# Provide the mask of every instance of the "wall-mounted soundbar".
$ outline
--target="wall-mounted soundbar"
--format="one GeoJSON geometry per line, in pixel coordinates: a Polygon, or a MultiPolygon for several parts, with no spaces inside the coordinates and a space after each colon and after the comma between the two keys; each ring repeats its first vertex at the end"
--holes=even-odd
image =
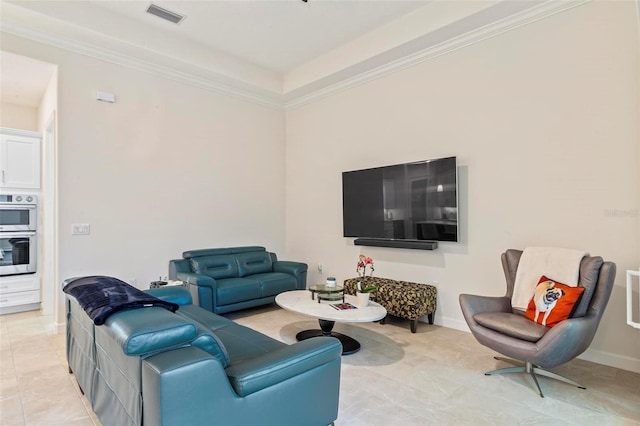
{"type": "Polygon", "coordinates": [[[400,248],[427,250],[433,250],[437,249],[438,245],[437,241],[409,240],[378,239],[372,238],[358,238],[354,240],[354,245],[400,248]]]}

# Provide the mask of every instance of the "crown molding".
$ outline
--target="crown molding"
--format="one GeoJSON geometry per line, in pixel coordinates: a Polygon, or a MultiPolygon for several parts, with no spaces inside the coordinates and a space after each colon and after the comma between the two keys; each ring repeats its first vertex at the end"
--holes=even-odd
{"type": "Polygon", "coordinates": [[[286,93],[265,89],[203,67],[169,58],[157,52],[139,49],[140,56],[135,56],[137,51],[130,49],[125,53],[80,40],[76,37],[68,37],[37,29],[3,17],[1,31],[45,44],[166,78],[192,86],[266,107],[281,110],[291,110],[446,54],[587,3],[593,0],[534,0],[525,2],[503,1],[485,11],[469,16],[440,29],[408,42],[286,93]],[[176,66],[167,66],[168,61],[176,66]]]}
{"type": "MultiPolygon", "coordinates": [[[[359,72],[360,64],[353,66],[351,70],[343,70],[330,76],[323,78],[324,82],[319,80],[304,87],[286,94],[285,109],[291,110],[305,105],[368,82],[416,65],[454,51],[471,45],[562,12],[588,3],[593,0],[579,0],[567,1],[549,0],[517,13],[481,26],[425,48],[384,62],[380,65],[359,72]],[[350,71],[352,76],[344,77],[350,71]]],[[[391,50],[403,50],[401,46],[391,50]]],[[[388,51],[390,57],[394,52],[388,51]]]]}
{"type": "Polygon", "coordinates": [[[206,78],[196,74],[195,66],[189,65],[193,72],[183,71],[163,65],[158,61],[146,60],[80,41],[31,29],[17,22],[3,21],[1,31],[34,41],[74,52],[79,54],[163,77],[195,87],[258,104],[266,107],[278,109],[283,109],[282,95],[277,93],[272,94],[254,87],[246,87],[247,84],[221,75],[210,70],[198,69],[200,74],[204,73],[206,78]]]}
{"type": "Polygon", "coordinates": [[[5,127],[0,127],[0,131],[3,135],[20,136],[39,138],[41,137],[41,133],[34,131],[18,129],[5,127]]]}

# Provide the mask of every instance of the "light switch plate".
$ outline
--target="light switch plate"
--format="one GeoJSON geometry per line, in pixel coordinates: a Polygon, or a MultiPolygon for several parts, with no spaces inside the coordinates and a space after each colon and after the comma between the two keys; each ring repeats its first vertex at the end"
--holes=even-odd
{"type": "Polygon", "coordinates": [[[90,225],[88,224],[72,224],[72,235],[89,235],[90,233],[90,225]]]}

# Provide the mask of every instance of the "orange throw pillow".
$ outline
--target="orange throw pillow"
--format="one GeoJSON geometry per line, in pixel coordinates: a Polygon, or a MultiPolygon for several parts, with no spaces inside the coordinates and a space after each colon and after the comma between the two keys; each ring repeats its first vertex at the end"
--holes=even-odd
{"type": "Polygon", "coordinates": [[[572,287],[555,281],[542,275],[535,290],[534,296],[529,302],[527,311],[525,313],[526,318],[545,326],[550,327],[554,326],[559,322],[568,319],[571,315],[584,290],[584,287],[572,287]]]}

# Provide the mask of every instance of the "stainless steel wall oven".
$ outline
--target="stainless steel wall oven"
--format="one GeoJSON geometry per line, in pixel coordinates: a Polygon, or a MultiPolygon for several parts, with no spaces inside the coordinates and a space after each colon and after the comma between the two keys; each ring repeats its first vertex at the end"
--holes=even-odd
{"type": "Polygon", "coordinates": [[[37,226],[38,216],[37,211],[38,201],[37,196],[29,194],[0,194],[0,276],[36,273],[37,260],[37,226]]]}
{"type": "Polygon", "coordinates": [[[35,231],[37,228],[37,209],[38,201],[37,196],[29,194],[0,194],[0,232],[27,231],[35,231]]]}

